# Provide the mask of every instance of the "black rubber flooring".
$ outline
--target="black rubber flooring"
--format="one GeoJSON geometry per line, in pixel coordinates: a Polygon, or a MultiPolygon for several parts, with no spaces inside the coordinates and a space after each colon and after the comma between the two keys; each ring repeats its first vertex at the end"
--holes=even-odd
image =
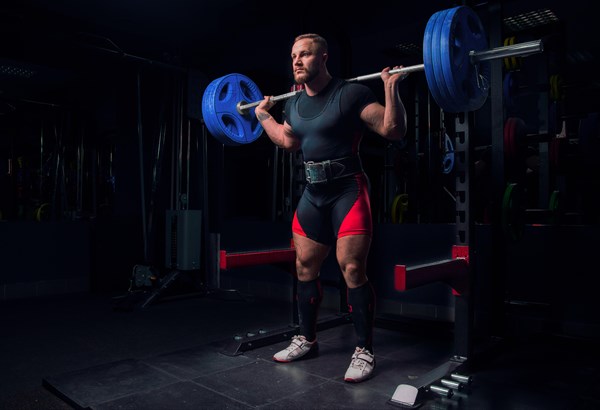
{"type": "MultiPolygon", "coordinates": [[[[394,329],[379,327],[375,329],[376,370],[373,378],[360,384],[350,384],[342,381],[354,347],[354,331],[351,323],[341,323],[319,331],[320,352],[317,357],[286,364],[274,363],[270,357],[289,343],[284,339],[263,345],[257,336],[255,348],[245,343],[253,338],[244,338],[244,349],[231,354],[233,336],[262,329],[268,333],[289,327],[287,306],[276,306],[268,302],[200,297],[159,303],[141,311],[114,312],[108,299],[99,296],[79,295],[68,297],[5,303],[0,324],[7,331],[1,342],[0,409],[314,409],[393,409],[392,396],[398,384],[416,384],[433,370],[447,363],[452,354],[453,339],[445,327],[424,329],[405,324],[394,329]]],[[[422,409],[600,409],[600,359],[594,343],[552,335],[536,335],[516,343],[504,344],[477,368],[468,370],[473,382],[449,398],[427,393],[418,403],[422,409]]],[[[330,312],[324,312],[321,318],[336,317],[330,312]]]]}

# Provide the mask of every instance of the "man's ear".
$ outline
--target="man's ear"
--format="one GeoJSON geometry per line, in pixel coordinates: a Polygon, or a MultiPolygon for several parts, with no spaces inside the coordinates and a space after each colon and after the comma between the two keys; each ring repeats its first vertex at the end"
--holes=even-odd
{"type": "Polygon", "coordinates": [[[322,54],[323,58],[323,62],[326,63],[328,59],[328,53],[324,53],[322,54]]]}

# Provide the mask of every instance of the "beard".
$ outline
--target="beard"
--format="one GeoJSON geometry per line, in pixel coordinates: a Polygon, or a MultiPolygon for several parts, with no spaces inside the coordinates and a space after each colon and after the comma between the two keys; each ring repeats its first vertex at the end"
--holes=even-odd
{"type": "Polygon", "coordinates": [[[303,72],[299,73],[294,72],[294,78],[297,84],[305,84],[310,82],[315,79],[318,75],[318,69],[305,69],[303,72]]]}

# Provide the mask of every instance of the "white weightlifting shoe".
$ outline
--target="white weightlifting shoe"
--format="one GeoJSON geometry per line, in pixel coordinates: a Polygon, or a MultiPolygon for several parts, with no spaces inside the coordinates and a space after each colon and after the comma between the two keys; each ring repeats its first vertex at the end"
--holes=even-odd
{"type": "Polygon", "coordinates": [[[374,355],[365,348],[356,347],[354,354],[352,355],[352,359],[350,365],[345,374],[344,379],[347,382],[352,382],[357,383],[367,379],[371,376],[376,364],[375,361],[374,355]]]}
{"type": "Polygon", "coordinates": [[[287,363],[301,358],[305,356],[310,353],[317,353],[318,349],[318,345],[316,341],[310,342],[302,335],[296,335],[292,337],[291,344],[285,349],[280,351],[273,356],[273,359],[278,362],[287,363]]]}

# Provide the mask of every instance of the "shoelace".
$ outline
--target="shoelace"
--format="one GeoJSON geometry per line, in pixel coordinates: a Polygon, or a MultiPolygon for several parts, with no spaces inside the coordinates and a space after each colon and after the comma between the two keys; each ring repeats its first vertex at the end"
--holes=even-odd
{"type": "Polygon", "coordinates": [[[293,336],[291,344],[285,349],[289,352],[296,349],[297,348],[302,346],[303,342],[300,336],[293,336]]]}
{"type": "Polygon", "coordinates": [[[361,370],[363,370],[366,366],[368,362],[364,359],[361,357],[359,357],[361,354],[366,355],[368,354],[365,351],[361,350],[362,351],[357,351],[353,356],[353,358],[351,363],[351,367],[361,370]]]}

